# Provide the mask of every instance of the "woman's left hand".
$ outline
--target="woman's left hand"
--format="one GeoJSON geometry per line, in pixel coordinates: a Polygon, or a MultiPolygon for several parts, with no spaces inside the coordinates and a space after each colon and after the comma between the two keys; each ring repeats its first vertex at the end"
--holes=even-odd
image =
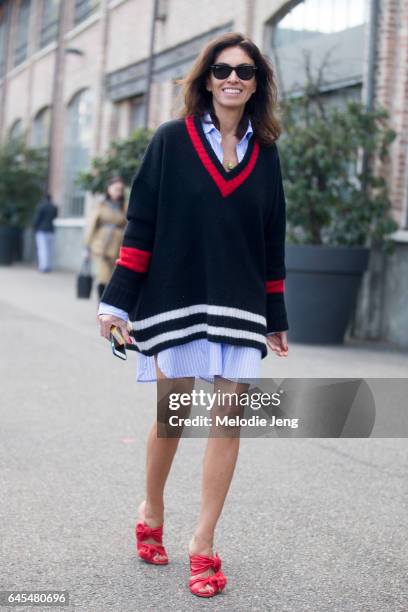
{"type": "Polygon", "coordinates": [[[284,357],[288,356],[287,332],[283,331],[281,332],[277,332],[271,335],[266,336],[267,344],[278,356],[284,357]]]}

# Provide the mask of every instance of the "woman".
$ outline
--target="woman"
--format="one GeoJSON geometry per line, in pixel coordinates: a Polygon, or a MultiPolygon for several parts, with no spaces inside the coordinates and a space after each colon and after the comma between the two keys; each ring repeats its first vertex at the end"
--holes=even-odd
{"type": "Polygon", "coordinates": [[[99,202],[93,211],[86,229],[84,241],[86,249],[85,257],[92,256],[96,265],[96,274],[98,295],[100,299],[107,283],[111,277],[123,238],[123,233],[126,222],[126,210],[124,192],[124,183],[120,176],[114,176],[108,181],[104,198],[99,202]]]}
{"type": "MultiPolygon", "coordinates": [[[[214,382],[214,391],[242,394],[250,386],[239,379],[259,377],[261,361],[267,354],[267,345],[279,356],[288,356],[287,323],[284,295],[285,202],[276,143],[281,130],[274,114],[276,103],[276,88],[271,67],[256,45],[239,33],[226,33],[209,42],[183,82],[185,105],[180,117],[163,123],[156,131],[133,181],[128,212],[128,222],[118,262],[99,309],[100,334],[108,339],[111,325],[118,325],[127,342],[135,343],[139,354],[138,381],[154,380],[165,385],[168,393],[192,391],[196,376],[214,382]]],[[[213,553],[214,532],[232,479],[239,448],[239,436],[211,436],[211,429],[204,460],[201,507],[197,526],[189,544],[190,572],[190,592],[201,597],[210,597],[223,590],[226,583],[218,554],[213,553]]],[[[167,564],[168,558],[162,542],[164,509],[163,494],[166,481],[178,443],[178,438],[157,438],[158,426],[156,419],[149,434],[147,453],[146,498],[140,505],[136,534],[139,556],[154,564],[167,564]]]]}

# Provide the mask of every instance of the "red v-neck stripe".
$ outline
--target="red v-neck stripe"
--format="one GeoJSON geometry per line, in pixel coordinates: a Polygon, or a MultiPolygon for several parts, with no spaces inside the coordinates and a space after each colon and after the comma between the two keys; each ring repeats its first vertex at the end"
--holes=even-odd
{"type": "Polygon", "coordinates": [[[195,126],[193,114],[185,117],[186,126],[194,147],[204,166],[217,185],[223,197],[230,195],[234,191],[248,178],[254,167],[259,154],[259,142],[255,139],[251,154],[247,164],[234,178],[227,180],[222,176],[207,152],[195,126]]]}

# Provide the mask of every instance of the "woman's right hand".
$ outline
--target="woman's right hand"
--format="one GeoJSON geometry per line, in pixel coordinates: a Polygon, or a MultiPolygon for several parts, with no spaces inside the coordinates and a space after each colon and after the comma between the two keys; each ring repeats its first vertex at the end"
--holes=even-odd
{"type": "Polygon", "coordinates": [[[109,340],[110,338],[110,331],[112,326],[116,326],[120,331],[127,344],[132,344],[132,339],[129,333],[127,326],[127,322],[120,318],[113,315],[107,314],[96,315],[99,325],[100,331],[100,335],[104,337],[109,340]]]}

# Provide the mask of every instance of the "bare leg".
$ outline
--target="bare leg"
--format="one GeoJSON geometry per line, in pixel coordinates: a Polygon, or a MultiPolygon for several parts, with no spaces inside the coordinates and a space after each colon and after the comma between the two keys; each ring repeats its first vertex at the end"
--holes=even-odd
{"type": "MultiPolygon", "coordinates": [[[[218,431],[224,437],[209,437],[204,457],[201,502],[199,518],[197,525],[189,545],[189,553],[213,556],[213,546],[214,534],[217,522],[220,516],[233,475],[238,455],[240,440],[238,428],[233,436],[227,430],[223,433],[218,431]]],[[[238,383],[216,376],[214,380],[214,392],[233,393],[240,394],[247,391],[249,384],[243,383],[238,383]]],[[[235,416],[240,414],[238,406],[233,404],[215,407],[218,414],[228,414],[235,416]]],[[[196,576],[208,576],[215,573],[212,568],[196,576]]],[[[203,593],[207,590],[214,591],[210,584],[199,590],[203,593]]],[[[212,418],[215,419],[215,414],[211,414],[212,418]]]]}
{"type": "MultiPolygon", "coordinates": [[[[148,525],[153,528],[163,524],[164,516],[164,488],[179,442],[180,437],[164,438],[157,437],[158,426],[157,419],[155,419],[148,435],[146,461],[146,496],[139,506],[139,520],[145,520],[148,525]]],[[[157,397],[159,397],[159,379],[161,400],[165,402],[167,397],[167,403],[169,393],[180,393],[191,392],[194,387],[195,377],[190,377],[174,379],[168,379],[158,366],[156,355],[155,362],[158,385],[157,397]]],[[[154,540],[150,538],[144,542],[155,544],[154,540]]],[[[162,555],[157,555],[156,559],[161,559],[162,555]]]]}

